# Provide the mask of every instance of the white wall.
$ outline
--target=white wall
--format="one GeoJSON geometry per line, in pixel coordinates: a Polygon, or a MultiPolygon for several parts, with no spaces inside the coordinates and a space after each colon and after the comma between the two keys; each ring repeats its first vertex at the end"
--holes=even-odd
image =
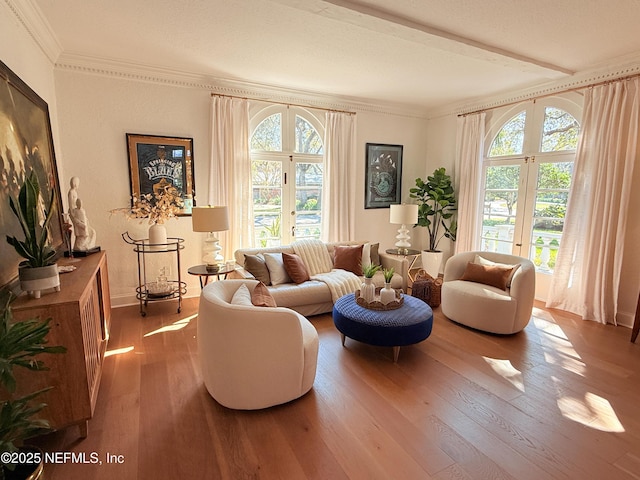
{"type": "MultiPolygon", "coordinates": [[[[366,143],[373,143],[403,145],[402,184],[401,196],[403,202],[411,203],[409,196],[409,189],[415,185],[415,178],[421,175],[425,167],[427,147],[426,120],[391,115],[367,113],[357,113],[357,141],[355,189],[356,193],[356,239],[363,240],[380,241],[380,252],[395,246],[398,226],[389,223],[389,208],[369,209],[364,208],[365,192],[366,143]]],[[[415,229],[411,229],[412,247],[421,248],[419,234],[415,229]]]]}
{"type": "MultiPolygon", "coordinates": [[[[110,210],[130,206],[130,183],[126,133],[133,133],[194,138],[194,172],[197,204],[206,204],[207,179],[209,174],[208,161],[210,154],[210,96],[208,91],[58,70],[55,75],[60,123],[60,141],[64,154],[62,171],[64,180],[62,188],[65,205],[69,179],[74,175],[80,178],[79,194],[92,226],[97,232],[97,244],[107,251],[111,292],[115,305],[132,302],[137,280],[137,257],[131,246],[123,241],[121,234],[127,230],[133,238],[146,238],[149,224],[127,219],[123,214],[111,214],[110,210]]],[[[191,231],[191,217],[182,217],[166,222],[168,236],[185,238],[185,248],[181,253],[181,280],[188,282],[188,295],[199,295],[198,279],[187,274],[187,267],[200,263],[202,235],[191,231]]],[[[163,266],[169,266],[174,279],[177,274],[175,254],[155,254],[148,256],[148,281],[152,280],[163,266]]]]}
{"type": "MultiPolygon", "coordinates": [[[[79,192],[91,223],[98,233],[98,244],[107,251],[111,289],[114,305],[130,303],[137,283],[137,269],[136,256],[131,247],[123,242],[121,235],[126,229],[136,238],[146,237],[146,226],[134,221],[126,221],[123,215],[111,215],[108,210],[128,206],[130,191],[129,170],[125,134],[134,133],[194,137],[194,162],[197,203],[207,203],[206,195],[210,153],[210,93],[204,90],[145,83],[125,79],[60,70],[55,74],[60,124],[60,142],[64,153],[62,175],[64,179],[63,194],[65,203],[69,180],[73,175],[80,178],[79,192]]],[[[365,146],[366,142],[404,144],[403,181],[403,197],[408,200],[408,190],[417,176],[423,174],[426,151],[426,120],[393,115],[357,113],[357,176],[354,183],[356,191],[356,238],[380,241],[382,249],[391,248],[395,242],[396,226],[389,224],[389,209],[364,210],[364,196],[365,146]]],[[[202,235],[191,232],[190,216],[167,222],[168,235],[185,238],[185,249],[182,253],[182,279],[188,282],[188,295],[199,295],[199,285],[196,278],[188,275],[185,269],[200,262],[202,235]]],[[[171,265],[171,259],[155,259],[149,271],[153,276],[161,266],[171,265]]]]}

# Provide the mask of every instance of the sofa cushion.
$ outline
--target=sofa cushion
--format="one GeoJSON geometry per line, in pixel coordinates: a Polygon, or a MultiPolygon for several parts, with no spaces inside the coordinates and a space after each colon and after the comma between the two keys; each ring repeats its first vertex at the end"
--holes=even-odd
{"type": "Polygon", "coordinates": [[[296,254],[283,253],[282,256],[285,269],[290,278],[297,284],[302,283],[310,279],[309,274],[305,265],[301,258],[296,254]]]}
{"type": "Polygon", "coordinates": [[[284,265],[282,253],[264,253],[265,260],[269,273],[271,281],[271,285],[276,285],[288,283],[291,283],[291,279],[287,273],[284,265]]]}
{"type": "Polygon", "coordinates": [[[469,281],[496,287],[502,290],[507,290],[507,285],[516,267],[502,267],[495,265],[483,265],[471,262],[468,262],[467,266],[460,280],[469,281]]]}
{"type": "Polygon", "coordinates": [[[249,290],[245,284],[242,284],[236,291],[233,295],[231,299],[230,303],[234,305],[240,305],[249,306],[253,305],[251,299],[251,294],[249,290]]]}
{"type": "Polygon", "coordinates": [[[317,280],[310,280],[300,284],[290,283],[269,287],[269,291],[279,306],[293,308],[313,304],[320,304],[325,303],[332,304],[332,296],[329,288],[324,282],[317,280]]]}
{"type": "Polygon", "coordinates": [[[363,245],[343,246],[338,245],[334,249],[334,268],[349,271],[359,276],[363,275],[362,266],[363,245]]]}
{"type": "Polygon", "coordinates": [[[244,268],[250,273],[259,281],[266,285],[270,285],[271,281],[269,271],[264,258],[262,254],[254,255],[250,255],[248,254],[244,256],[244,268]]]}
{"type": "Polygon", "coordinates": [[[270,293],[267,287],[263,282],[259,282],[251,293],[251,301],[253,305],[263,307],[276,307],[277,305],[273,297],[270,293]]]}

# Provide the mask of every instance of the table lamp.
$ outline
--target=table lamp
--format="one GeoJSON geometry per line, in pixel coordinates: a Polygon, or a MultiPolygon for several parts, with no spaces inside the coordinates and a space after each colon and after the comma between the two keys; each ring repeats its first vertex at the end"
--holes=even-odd
{"type": "Polygon", "coordinates": [[[415,225],[418,221],[418,205],[412,204],[392,204],[390,207],[390,223],[395,224],[401,224],[401,226],[396,237],[398,240],[395,245],[399,252],[407,253],[410,246],[411,248],[409,231],[406,225],[415,225]]]}
{"type": "Polygon", "coordinates": [[[192,212],[192,228],[194,232],[207,232],[203,248],[203,261],[206,265],[207,270],[215,273],[224,261],[224,257],[220,253],[222,248],[219,244],[219,240],[216,236],[216,232],[229,230],[228,210],[227,206],[205,206],[201,207],[193,207],[192,212]]]}

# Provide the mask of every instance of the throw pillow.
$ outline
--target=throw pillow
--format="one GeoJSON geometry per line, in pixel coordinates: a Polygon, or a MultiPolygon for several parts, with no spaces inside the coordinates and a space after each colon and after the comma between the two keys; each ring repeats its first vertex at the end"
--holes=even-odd
{"type": "Polygon", "coordinates": [[[380,265],[380,259],[378,251],[379,243],[371,243],[369,242],[364,244],[362,254],[362,260],[361,264],[363,269],[371,264],[376,265],[380,265]]]}
{"type": "Polygon", "coordinates": [[[266,285],[270,285],[271,283],[270,275],[264,257],[260,254],[256,255],[245,255],[244,268],[256,278],[257,280],[262,282],[266,285]]]}
{"type": "Polygon", "coordinates": [[[476,254],[474,261],[474,263],[483,265],[488,266],[498,266],[508,268],[513,268],[512,272],[507,282],[507,288],[510,288],[513,277],[515,273],[520,266],[519,263],[513,265],[509,264],[494,262],[480,255],[476,254]]]}
{"type": "Polygon", "coordinates": [[[255,287],[251,294],[251,301],[253,305],[263,307],[277,307],[276,303],[273,297],[270,293],[267,287],[263,282],[259,282],[255,287]]]}
{"type": "Polygon", "coordinates": [[[269,273],[272,285],[277,285],[287,283],[291,283],[292,281],[285,269],[283,260],[282,253],[265,253],[264,256],[269,273]]]}
{"type": "Polygon", "coordinates": [[[252,306],[251,295],[247,286],[243,283],[236,291],[233,296],[230,303],[234,305],[252,306]]]}
{"type": "Polygon", "coordinates": [[[468,262],[467,266],[460,280],[464,280],[493,286],[502,290],[506,290],[508,280],[515,269],[515,267],[508,268],[504,267],[496,266],[482,265],[471,262],[468,262]]]}
{"type": "Polygon", "coordinates": [[[296,254],[283,253],[282,256],[285,269],[290,278],[297,284],[302,283],[310,279],[307,269],[305,265],[300,256],[296,254]]]}
{"type": "Polygon", "coordinates": [[[359,276],[363,276],[362,265],[362,257],[363,245],[355,245],[351,246],[335,246],[334,251],[334,269],[341,269],[349,271],[359,276]]]}

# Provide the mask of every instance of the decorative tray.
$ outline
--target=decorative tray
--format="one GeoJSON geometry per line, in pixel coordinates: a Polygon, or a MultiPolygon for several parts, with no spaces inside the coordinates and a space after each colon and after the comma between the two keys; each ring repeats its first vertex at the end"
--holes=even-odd
{"type": "Polygon", "coordinates": [[[375,300],[372,302],[366,302],[360,295],[360,290],[358,290],[354,293],[355,297],[356,303],[361,306],[368,309],[382,311],[392,310],[400,308],[404,302],[403,293],[399,290],[395,290],[396,300],[388,303],[384,305],[380,300],[380,292],[381,288],[377,286],[376,291],[375,300]]]}

